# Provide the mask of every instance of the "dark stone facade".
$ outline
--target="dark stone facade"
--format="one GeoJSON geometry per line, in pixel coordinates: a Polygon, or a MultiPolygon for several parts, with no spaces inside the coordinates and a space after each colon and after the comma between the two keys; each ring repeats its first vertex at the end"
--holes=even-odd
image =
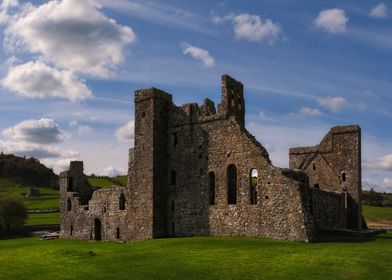
{"type": "Polygon", "coordinates": [[[111,188],[92,191],[85,179],[82,162],[71,162],[70,170],[60,174],[61,202],[61,237],[66,238],[130,241],[166,237],[202,235],[225,236],[258,236],[277,239],[313,241],[319,229],[360,228],[361,222],[360,193],[361,189],[360,172],[360,132],[357,126],[339,127],[333,128],[320,145],[310,148],[296,148],[290,150],[290,169],[279,168],[272,165],[266,150],[244,127],[245,104],[242,84],[226,75],[222,77],[222,100],[217,109],[212,101],[207,98],[201,106],[195,103],[175,106],[171,95],[155,88],[135,91],[135,147],[129,151],[128,186],[111,188]],[[339,180],[345,171],[345,181],[339,180]],[[313,163],[317,164],[317,169],[313,170],[313,163]],[[320,188],[312,187],[318,183],[320,188]]]}

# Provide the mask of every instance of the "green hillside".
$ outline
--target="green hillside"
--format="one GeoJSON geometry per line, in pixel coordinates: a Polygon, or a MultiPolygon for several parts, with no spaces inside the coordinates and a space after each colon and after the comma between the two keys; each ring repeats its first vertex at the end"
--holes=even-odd
{"type": "Polygon", "coordinates": [[[388,221],[392,222],[392,207],[379,207],[375,206],[363,205],[362,208],[363,214],[365,218],[365,219],[379,221],[388,221]]]}
{"type": "Polygon", "coordinates": [[[53,170],[40,163],[38,159],[32,157],[30,158],[20,157],[10,154],[6,154],[0,153],[0,178],[4,178],[9,180],[13,182],[19,183],[26,186],[34,186],[58,189],[58,177],[53,171],[53,170]]]}
{"type": "Polygon", "coordinates": [[[7,179],[0,179],[0,196],[13,196],[22,200],[25,204],[28,209],[48,209],[59,208],[59,191],[57,190],[45,188],[36,188],[40,191],[40,195],[37,197],[29,197],[29,198],[25,196],[27,192],[27,187],[17,183],[11,181],[7,179]]]}

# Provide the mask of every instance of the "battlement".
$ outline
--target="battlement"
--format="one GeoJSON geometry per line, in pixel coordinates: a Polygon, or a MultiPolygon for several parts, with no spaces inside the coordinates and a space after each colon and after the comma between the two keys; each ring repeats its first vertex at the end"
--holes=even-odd
{"type": "Polygon", "coordinates": [[[153,87],[151,88],[145,89],[141,89],[135,90],[135,103],[137,103],[148,99],[152,99],[152,98],[164,100],[170,102],[172,102],[172,95],[162,90],[153,87]]]}

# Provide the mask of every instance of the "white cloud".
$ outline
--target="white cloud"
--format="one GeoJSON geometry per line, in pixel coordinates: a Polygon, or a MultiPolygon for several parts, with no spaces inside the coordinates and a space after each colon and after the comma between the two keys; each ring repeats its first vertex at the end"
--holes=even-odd
{"type": "Polygon", "coordinates": [[[81,135],[87,134],[91,132],[92,132],[93,129],[91,129],[93,128],[87,125],[82,125],[78,127],[78,134],[81,135]]]}
{"type": "Polygon", "coordinates": [[[74,158],[78,156],[78,153],[72,150],[64,150],[58,147],[51,145],[45,145],[20,141],[0,141],[0,150],[4,153],[12,153],[17,155],[31,157],[35,157],[41,159],[56,158],[74,158]]]}
{"type": "Polygon", "coordinates": [[[263,111],[260,111],[259,114],[260,119],[264,121],[272,120],[272,118],[263,111]]]}
{"type": "Polygon", "coordinates": [[[209,67],[210,67],[214,66],[215,62],[213,58],[209,53],[207,50],[190,45],[186,43],[185,43],[181,45],[182,50],[185,55],[189,54],[190,55],[201,62],[202,66],[209,67]]]}
{"type": "Polygon", "coordinates": [[[374,18],[386,18],[388,15],[388,9],[386,5],[382,3],[379,4],[372,8],[371,13],[370,11],[370,16],[374,18]]]}
{"type": "Polygon", "coordinates": [[[211,33],[211,29],[207,26],[208,22],[203,15],[199,15],[188,9],[182,9],[171,5],[168,1],[134,0],[100,0],[105,9],[106,8],[112,9],[118,12],[127,14],[145,21],[147,21],[179,29],[194,31],[207,34],[211,33]]]}
{"type": "Polygon", "coordinates": [[[257,42],[268,41],[270,44],[277,40],[281,31],[280,26],[276,23],[269,19],[263,20],[259,15],[255,15],[244,13],[237,14],[239,15],[231,14],[221,17],[215,15],[212,19],[214,23],[219,24],[223,23],[227,21],[231,21],[234,26],[234,32],[237,39],[246,39],[250,41],[257,42]]]}
{"type": "Polygon", "coordinates": [[[69,126],[74,128],[75,127],[79,126],[78,125],[78,121],[74,120],[73,120],[69,122],[69,126]]]}
{"type": "Polygon", "coordinates": [[[109,167],[104,168],[100,175],[102,176],[106,176],[113,177],[121,175],[125,175],[127,173],[124,170],[120,169],[118,169],[112,166],[107,166],[109,167]]]}
{"type": "Polygon", "coordinates": [[[16,0],[3,0],[0,6],[1,11],[2,10],[6,10],[10,8],[17,7],[18,5],[18,1],[16,0]]]}
{"type": "Polygon", "coordinates": [[[346,31],[346,26],[349,19],[348,18],[345,14],[344,10],[340,9],[327,9],[329,10],[324,10],[320,12],[318,16],[314,21],[315,26],[328,32],[333,33],[342,33],[346,31]]]}
{"type": "Polygon", "coordinates": [[[383,181],[383,185],[387,187],[392,187],[392,179],[390,178],[385,178],[383,181]]]}
{"type": "Polygon", "coordinates": [[[57,1],[51,0],[38,7],[31,4],[25,4],[21,12],[14,14],[8,21],[5,31],[5,45],[8,51],[12,52],[16,49],[24,49],[30,52],[40,54],[43,58],[59,67],[87,74],[106,77],[115,66],[123,61],[124,55],[124,47],[135,40],[135,34],[131,28],[117,24],[115,20],[109,18],[99,11],[100,6],[93,0],[67,0],[57,1]]]}
{"type": "Polygon", "coordinates": [[[328,97],[324,98],[320,98],[317,100],[319,104],[320,105],[324,107],[333,112],[338,112],[346,106],[347,101],[345,98],[341,97],[328,97]]]}
{"type": "Polygon", "coordinates": [[[130,121],[121,127],[116,130],[115,135],[116,139],[121,143],[130,142],[134,139],[134,121],[132,120],[130,121]]]}
{"type": "Polygon", "coordinates": [[[392,154],[388,154],[388,155],[382,157],[376,158],[378,159],[370,160],[365,162],[365,166],[370,169],[374,169],[383,170],[392,171],[392,154]]]}
{"type": "Polygon", "coordinates": [[[52,119],[41,118],[43,119],[36,120],[32,119],[23,121],[16,125],[8,128],[3,131],[3,135],[16,141],[20,141],[41,144],[46,144],[62,142],[70,137],[58,128],[58,124],[52,119]]]}
{"type": "Polygon", "coordinates": [[[310,116],[322,116],[322,112],[318,109],[316,108],[312,108],[304,107],[299,110],[299,113],[310,116]]]}
{"type": "Polygon", "coordinates": [[[27,63],[11,67],[2,82],[2,86],[22,96],[33,98],[41,98],[52,97],[65,98],[71,101],[77,101],[84,100],[92,96],[92,94],[85,84],[76,78],[71,71],[65,70],[61,71],[51,67],[40,61],[34,62],[32,61],[27,63]]]}

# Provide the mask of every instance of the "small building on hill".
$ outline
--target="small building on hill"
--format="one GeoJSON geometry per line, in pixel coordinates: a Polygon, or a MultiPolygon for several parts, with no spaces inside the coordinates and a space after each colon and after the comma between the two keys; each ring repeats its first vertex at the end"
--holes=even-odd
{"type": "Polygon", "coordinates": [[[156,238],[201,235],[224,236],[257,236],[276,239],[308,241],[314,240],[320,230],[341,229],[362,229],[361,202],[361,129],[357,126],[340,126],[332,128],[318,146],[290,149],[290,169],[273,166],[267,151],[245,128],[245,105],[243,84],[224,74],[222,78],[221,102],[216,108],[212,100],[206,99],[202,105],[191,103],[176,107],[170,94],[155,88],[135,90],[135,145],[129,152],[128,187],[113,187],[92,191],[83,172],[83,162],[71,162],[69,170],[60,174],[61,208],[61,237],[88,240],[117,240],[130,241],[156,238]]]}

